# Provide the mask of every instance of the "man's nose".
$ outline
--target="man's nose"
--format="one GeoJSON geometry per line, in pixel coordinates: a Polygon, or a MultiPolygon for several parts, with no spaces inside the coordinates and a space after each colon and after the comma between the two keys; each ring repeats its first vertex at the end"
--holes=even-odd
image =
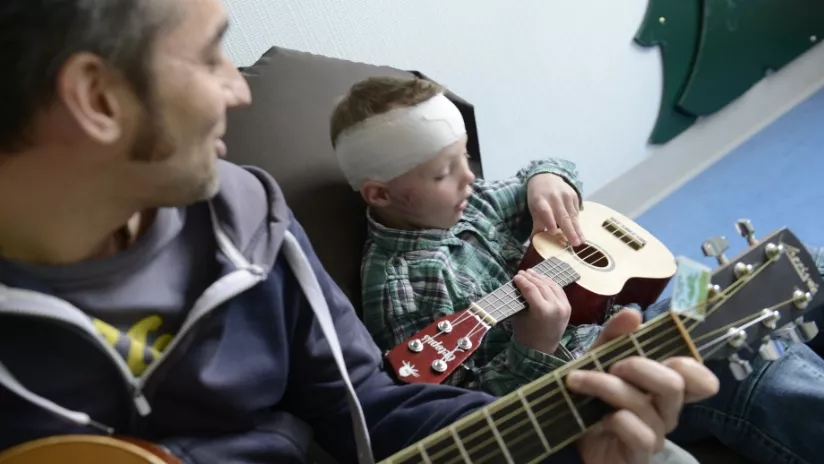
{"type": "Polygon", "coordinates": [[[246,80],[236,68],[232,66],[231,67],[225,88],[227,102],[227,106],[230,108],[240,106],[245,106],[250,104],[252,100],[250,89],[246,80]]]}

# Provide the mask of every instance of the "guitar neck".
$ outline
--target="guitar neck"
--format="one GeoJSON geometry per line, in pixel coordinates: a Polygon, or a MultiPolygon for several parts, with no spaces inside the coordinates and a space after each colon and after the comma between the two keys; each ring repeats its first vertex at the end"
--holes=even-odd
{"type": "Polygon", "coordinates": [[[514,463],[529,462],[551,455],[578,438],[613,410],[611,406],[597,399],[574,394],[565,387],[566,375],[574,369],[604,371],[621,359],[637,355],[660,361],[675,356],[687,355],[700,359],[679,315],[667,312],[646,324],[636,332],[614,340],[588,353],[583,357],[509,394],[382,462],[381,464],[436,463],[469,463],[485,461],[514,463]]]}
{"type": "MultiPolygon", "coordinates": [[[[497,322],[504,320],[525,309],[527,305],[520,292],[512,281],[510,281],[472,304],[475,308],[483,311],[497,322]]],[[[563,288],[580,279],[580,275],[567,263],[555,257],[552,257],[531,268],[540,274],[550,278],[563,288]]]]}

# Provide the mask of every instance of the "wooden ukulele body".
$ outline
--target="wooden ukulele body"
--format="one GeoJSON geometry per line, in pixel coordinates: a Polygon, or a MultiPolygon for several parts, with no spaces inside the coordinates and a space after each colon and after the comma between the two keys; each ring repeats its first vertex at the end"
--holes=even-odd
{"type": "Polygon", "coordinates": [[[580,275],[580,279],[564,287],[572,309],[570,324],[575,325],[594,323],[602,323],[606,312],[614,305],[637,303],[643,308],[657,301],[677,269],[674,257],[667,247],[651,234],[633,221],[603,205],[585,201],[585,208],[578,218],[587,243],[572,249],[549,233],[538,234],[533,238],[521,264],[521,269],[532,268],[549,258],[553,257],[566,263],[580,275]],[[627,234],[616,234],[614,230],[621,230],[627,234]]]}

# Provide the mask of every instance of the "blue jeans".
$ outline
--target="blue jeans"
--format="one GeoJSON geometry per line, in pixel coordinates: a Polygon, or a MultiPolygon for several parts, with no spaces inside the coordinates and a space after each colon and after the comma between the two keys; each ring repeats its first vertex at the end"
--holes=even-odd
{"type": "MultiPolygon", "coordinates": [[[[753,371],[744,381],[737,381],[732,375],[726,362],[710,361],[705,364],[720,378],[720,392],[715,396],[702,402],[685,406],[678,427],[668,438],[681,445],[713,437],[740,454],[758,463],[824,463],[822,444],[824,440],[824,361],[821,355],[824,351],[824,308],[818,307],[810,310],[808,318],[816,321],[822,333],[806,344],[783,340],[786,352],[776,361],[765,361],[758,356],[751,360],[753,371]]],[[[644,318],[648,320],[667,310],[670,302],[666,299],[655,303],[644,311],[644,318]]],[[[815,259],[820,273],[824,276],[824,248],[807,247],[815,259]]]]}

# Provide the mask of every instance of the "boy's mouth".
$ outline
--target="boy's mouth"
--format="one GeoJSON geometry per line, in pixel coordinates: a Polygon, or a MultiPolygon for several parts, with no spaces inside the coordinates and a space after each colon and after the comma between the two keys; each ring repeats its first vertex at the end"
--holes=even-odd
{"type": "Polygon", "coordinates": [[[468,201],[469,200],[465,199],[460,203],[456,206],[457,211],[458,210],[463,210],[467,207],[468,203],[468,201]]]}

